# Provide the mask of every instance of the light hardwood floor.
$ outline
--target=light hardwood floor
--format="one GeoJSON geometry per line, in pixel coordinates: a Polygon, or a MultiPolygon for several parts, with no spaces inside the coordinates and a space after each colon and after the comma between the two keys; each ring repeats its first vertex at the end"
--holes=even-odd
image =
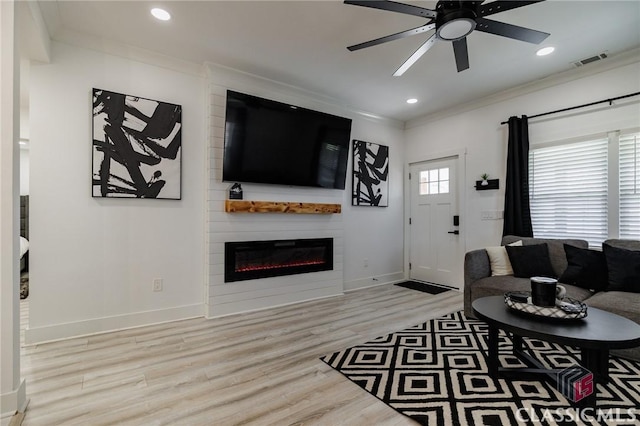
{"type": "MultiPolygon", "coordinates": [[[[354,384],[319,360],[320,356],[462,309],[462,294],[455,291],[432,295],[392,285],[383,285],[332,298],[210,320],[194,319],[26,347],[22,349],[22,373],[27,382],[27,391],[30,401],[23,425],[227,425],[244,424],[267,425],[400,425],[415,424],[354,384]]],[[[23,321],[27,321],[28,302],[23,302],[23,321]]]]}

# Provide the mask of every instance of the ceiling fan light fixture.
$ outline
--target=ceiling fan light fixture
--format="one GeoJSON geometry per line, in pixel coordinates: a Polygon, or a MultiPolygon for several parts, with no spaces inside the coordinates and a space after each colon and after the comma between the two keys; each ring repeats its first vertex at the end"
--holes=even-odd
{"type": "Polygon", "coordinates": [[[432,30],[435,26],[435,32],[393,73],[394,78],[400,76],[408,70],[437,40],[448,41],[452,42],[457,71],[461,72],[469,68],[469,62],[468,49],[466,37],[475,30],[482,32],[539,45],[551,34],[490,19],[486,17],[494,14],[520,8],[541,1],[491,1],[486,4],[482,1],[448,0],[438,0],[434,10],[410,4],[401,3],[397,1],[387,1],[345,0],[344,3],[364,7],[416,16],[430,18],[427,23],[419,27],[392,34],[347,47],[348,51],[353,51],[408,37],[432,30]]]}
{"type": "Polygon", "coordinates": [[[436,31],[438,38],[448,41],[454,41],[465,37],[475,29],[476,25],[475,20],[468,18],[459,18],[443,23],[436,31]]]}

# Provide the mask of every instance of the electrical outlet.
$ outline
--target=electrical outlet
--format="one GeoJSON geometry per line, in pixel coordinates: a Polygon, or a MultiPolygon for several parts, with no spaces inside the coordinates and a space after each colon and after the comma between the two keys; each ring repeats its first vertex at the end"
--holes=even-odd
{"type": "Polygon", "coordinates": [[[161,279],[154,279],[153,282],[153,291],[155,292],[159,292],[163,290],[163,280],[161,279]]]}
{"type": "Polygon", "coordinates": [[[364,258],[363,263],[363,265],[365,268],[368,267],[368,258],[364,258]]]}

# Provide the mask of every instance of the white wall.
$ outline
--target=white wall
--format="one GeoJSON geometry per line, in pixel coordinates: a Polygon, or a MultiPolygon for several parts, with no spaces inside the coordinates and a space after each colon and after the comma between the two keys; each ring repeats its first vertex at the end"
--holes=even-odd
{"type": "MultiPolygon", "coordinates": [[[[389,197],[388,207],[381,208],[375,207],[351,206],[351,197],[352,183],[349,175],[343,201],[343,206],[345,245],[344,274],[346,291],[386,282],[396,281],[404,278],[404,258],[403,254],[404,236],[403,170],[404,158],[404,132],[396,127],[354,116],[351,138],[390,146],[389,197]],[[364,259],[369,265],[365,267],[364,259]]],[[[352,170],[351,157],[348,171],[352,170]]]]}
{"type": "Polygon", "coordinates": [[[28,93],[30,62],[24,59],[20,63],[20,81],[21,91],[20,122],[20,195],[29,195],[29,139],[30,135],[29,122],[29,117],[28,96],[21,93],[24,92],[28,93]],[[23,100],[22,97],[28,98],[23,100]],[[26,143],[26,145],[21,144],[26,143]]]}
{"type": "Polygon", "coordinates": [[[207,315],[213,317],[341,294],[346,290],[400,280],[403,276],[402,238],[402,182],[403,136],[400,123],[389,120],[368,118],[354,111],[295,88],[279,83],[209,65],[210,91],[210,134],[208,211],[208,274],[207,315]],[[317,188],[299,188],[270,185],[243,184],[244,198],[248,200],[340,203],[344,213],[327,215],[253,214],[226,214],[223,208],[229,183],[222,182],[222,166],[225,98],[227,88],[353,119],[351,137],[390,146],[390,199],[388,208],[351,207],[351,158],[348,168],[347,189],[343,191],[317,188]],[[239,241],[334,237],[334,269],[330,271],[230,283],[224,283],[224,242],[239,241]],[[368,258],[368,268],[363,267],[363,258],[368,258]]]}
{"type": "MultiPolygon", "coordinates": [[[[406,161],[410,162],[415,158],[422,158],[430,153],[449,151],[453,149],[467,149],[466,192],[467,196],[465,221],[467,250],[499,244],[502,233],[502,220],[481,221],[480,215],[483,210],[504,210],[504,182],[506,171],[506,156],[508,131],[507,126],[499,124],[513,115],[532,115],[632,93],[640,90],[640,63],[636,62],[531,92],[472,110],[433,120],[418,119],[407,124],[406,137],[406,161]],[[485,171],[492,178],[500,178],[500,191],[477,191],[473,189],[474,183],[485,171]]],[[[600,106],[564,114],[531,120],[529,124],[530,142],[532,146],[543,143],[640,126],[640,104],[637,97],[629,101],[619,101],[615,107],[600,106]]]]}
{"type": "Polygon", "coordinates": [[[30,269],[30,324],[26,336],[27,342],[33,342],[181,318],[203,314],[204,270],[204,212],[206,133],[206,86],[204,76],[183,73],[65,44],[53,43],[51,64],[33,66],[31,70],[30,230],[31,238],[30,269]],[[183,105],[182,148],[182,200],[99,199],[91,197],[92,151],[91,147],[92,91],[94,87],[183,105]],[[155,277],[164,279],[164,292],[152,292],[152,281],[155,277]]]}
{"type": "Polygon", "coordinates": [[[19,161],[20,169],[20,195],[29,195],[29,164],[30,166],[29,157],[29,150],[21,148],[20,151],[20,163],[19,161]]]}

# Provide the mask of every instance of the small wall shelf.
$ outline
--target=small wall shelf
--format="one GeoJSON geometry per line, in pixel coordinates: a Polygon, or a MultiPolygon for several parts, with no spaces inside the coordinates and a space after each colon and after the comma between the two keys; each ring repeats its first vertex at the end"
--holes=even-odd
{"type": "Polygon", "coordinates": [[[341,213],[341,204],[313,203],[287,202],[258,201],[238,200],[225,200],[225,212],[230,213],[282,213],[305,214],[328,214],[341,213]]]}
{"type": "Polygon", "coordinates": [[[481,180],[476,181],[475,189],[478,190],[495,190],[499,189],[499,179],[489,179],[487,180],[488,184],[483,186],[481,180]]]}

